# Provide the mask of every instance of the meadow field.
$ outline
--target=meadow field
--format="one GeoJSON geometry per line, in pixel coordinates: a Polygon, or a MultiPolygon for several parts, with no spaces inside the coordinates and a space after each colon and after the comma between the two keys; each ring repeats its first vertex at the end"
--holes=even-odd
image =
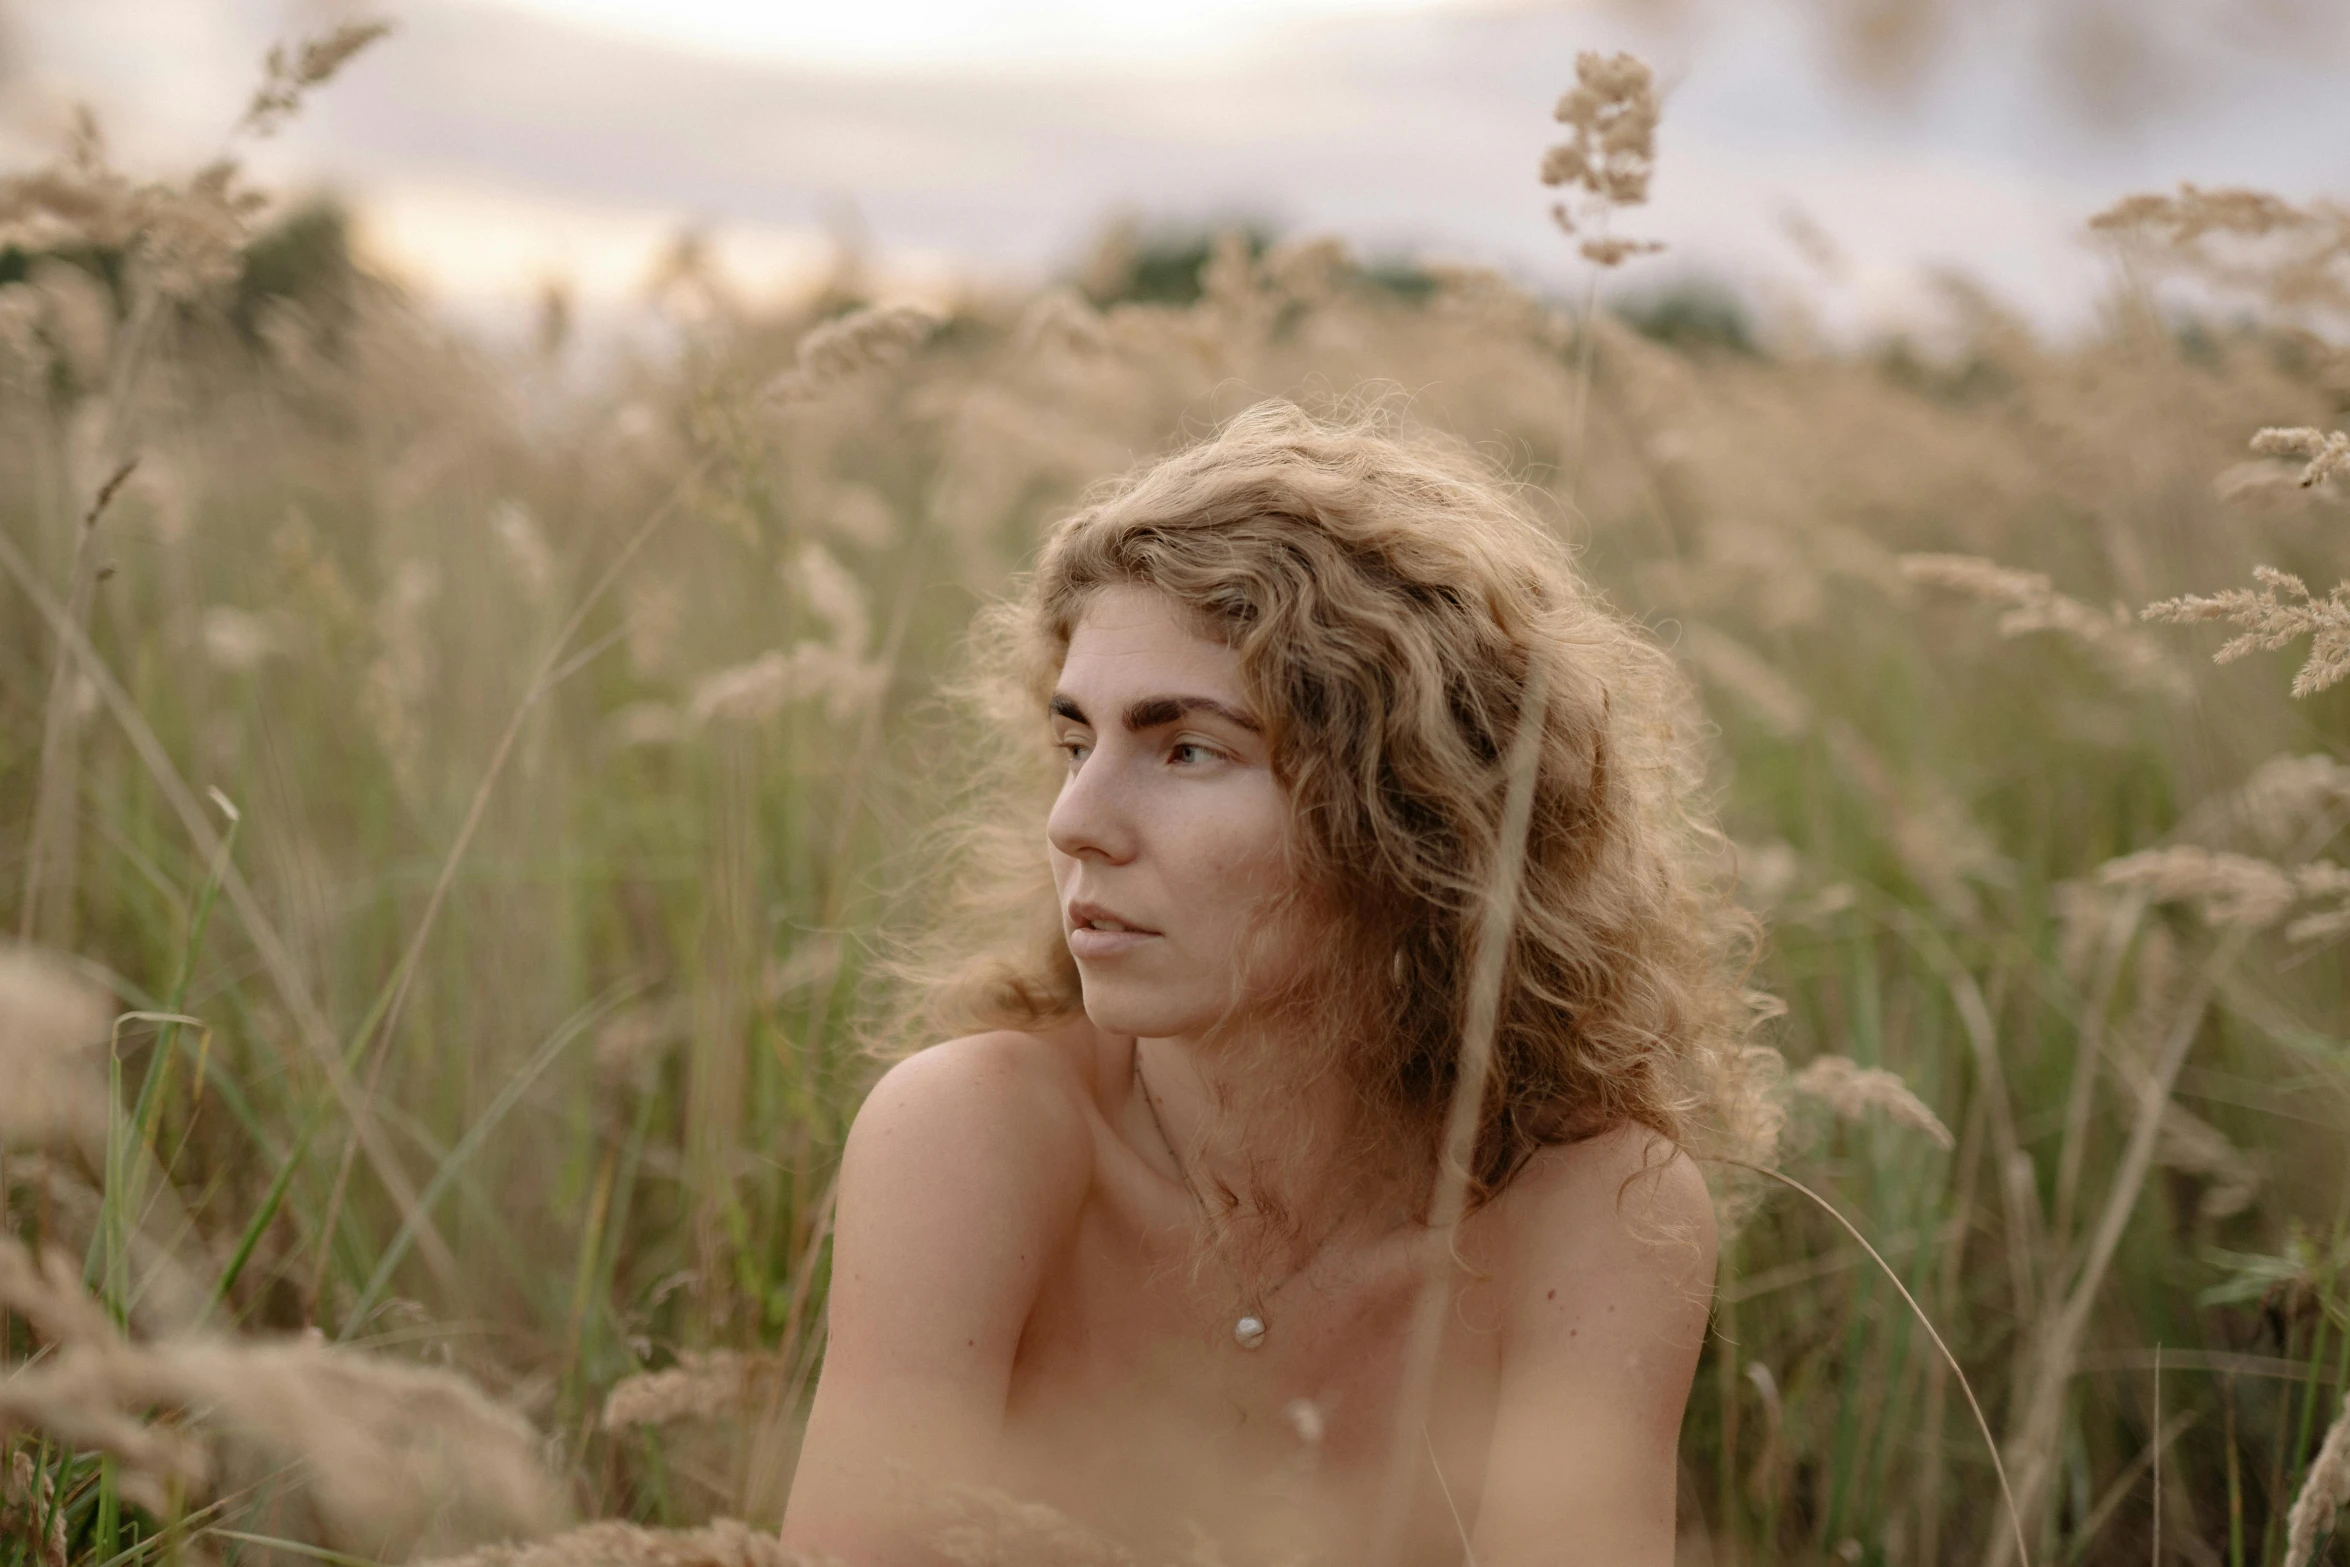
{"type": "MultiPolygon", "coordinates": [[[[2350,339],[2350,208],[2227,192],[2111,193],[2112,292],[2093,330],[2056,342],[1954,277],[1943,331],[1838,345],[1792,306],[1762,314],[1625,249],[1638,195],[1591,113],[1547,171],[1580,205],[1550,294],[1435,260],[1371,264],[1313,237],[1105,235],[1071,281],[927,314],[877,297],[856,256],[788,306],[746,299],[683,237],[646,298],[667,348],[583,362],[565,299],[550,291],[534,342],[493,348],[357,262],[337,209],[248,191],[236,173],[117,170],[93,124],[49,165],[0,178],[0,912],[0,1308],[0,1567],[437,1559],[603,1521],[557,1550],[485,1549],[474,1562],[768,1562],[822,1333],[833,1165],[891,1001],[888,957],[936,867],[922,830],[958,793],[957,639],[1082,488],[1273,394],[1324,407],[1373,394],[1490,454],[1702,691],[1740,896],[1762,919],[1788,1113],[1778,1170],[1823,1201],[1766,1181],[1724,1244],[1714,1325],[1682,1438],[1683,1561],[1899,1564],[2350,1561],[2332,1509],[2350,1490],[2350,904],[2350,589],[2350,339]],[[1595,309],[1591,274],[1667,279],[1595,309]]],[[[985,1498],[965,1499],[970,1562],[1126,1560],[985,1498]]],[[[277,59],[245,129],[262,131],[332,73],[332,48],[277,59]]]]}

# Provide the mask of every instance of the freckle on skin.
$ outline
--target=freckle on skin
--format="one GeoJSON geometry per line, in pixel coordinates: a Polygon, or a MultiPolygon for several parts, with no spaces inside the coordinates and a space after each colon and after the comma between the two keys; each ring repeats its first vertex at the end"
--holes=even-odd
{"type": "Polygon", "coordinates": [[[1557,1292],[1555,1288],[1546,1293],[1546,1300],[1555,1300],[1557,1292]]]}

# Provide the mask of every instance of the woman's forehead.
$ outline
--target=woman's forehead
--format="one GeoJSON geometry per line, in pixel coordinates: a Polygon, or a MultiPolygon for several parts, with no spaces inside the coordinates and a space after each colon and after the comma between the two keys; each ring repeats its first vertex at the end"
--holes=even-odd
{"type": "Polygon", "coordinates": [[[1181,606],[1155,588],[1119,583],[1093,592],[1072,628],[1059,682],[1063,689],[1100,688],[1104,693],[1140,685],[1162,686],[1178,680],[1187,688],[1237,702],[1242,695],[1238,654],[1224,643],[1201,635],[1181,606]]]}

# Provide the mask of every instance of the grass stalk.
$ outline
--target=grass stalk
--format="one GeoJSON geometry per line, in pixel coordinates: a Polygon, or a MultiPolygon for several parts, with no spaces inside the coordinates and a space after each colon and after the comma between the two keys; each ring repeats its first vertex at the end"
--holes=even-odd
{"type": "Polygon", "coordinates": [[[1506,792],[1495,847],[1496,858],[1479,930],[1458,1060],[1444,1128],[1428,1224],[1430,1244],[1406,1344],[1402,1385],[1368,1567],[1394,1567],[1418,1489],[1419,1464],[1452,1288],[1459,1226],[1465,1214],[1511,943],[1515,936],[1527,840],[1546,729],[1549,669],[1534,658],[1524,687],[1518,720],[1505,763],[1506,792]]]}

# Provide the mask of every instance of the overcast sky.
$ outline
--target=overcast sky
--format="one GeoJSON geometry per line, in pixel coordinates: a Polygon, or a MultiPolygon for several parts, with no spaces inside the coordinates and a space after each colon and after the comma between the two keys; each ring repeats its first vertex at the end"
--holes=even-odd
{"type": "MultiPolygon", "coordinates": [[[[1882,321],[1916,307],[1931,268],[1957,268],[2052,325],[2083,320],[2105,277],[2081,222],[2117,194],[2192,180],[2350,196],[2350,72],[2340,51],[2267,48],[2211,56],[2166,111],[2122,126],[2089,124],[2045,64],[2032,0],[1980,0],[1923,91],[1896,104],[1847,85],[1799,0],[1680,6],[1671,28],[1587,3],[1446,4],[1443,0],[1080,0],[381,0],[398,28],[253,161],[273,182],[333,185],[359,204],[379,255],[466,309],[495,308],[563,275],[593,302],[628,298],[660,240],[687,222],[711,228],[730,266],[754,286],[784,287],[822,261],[826,215],[853,211],[889,272],[912,286],[958,274],[1021,279],[1068,266],[1111,211],[1170,221],[1247,214],[1293,230],[1337,230],[1371,253],[1407,250],[1500,264],[1544,287],[1567,288],[1576,275],[1533,174],[1578,48],[1634,47],[1670,84],[1654,207],[1630,228],[1670,242],[1666,265],[1815,294],[1843,321],[1882,321]],[[1841,281],[1822,279],[1785,236],[1788,209],[1807,213],[1851,262],[1841,281]]],[[[77,98],[100,107],[128,163],[190,163],[217,150],[269,41],[358,10],[303,0],[6,0],[3,153],[27,161],[77,98]]]]}

